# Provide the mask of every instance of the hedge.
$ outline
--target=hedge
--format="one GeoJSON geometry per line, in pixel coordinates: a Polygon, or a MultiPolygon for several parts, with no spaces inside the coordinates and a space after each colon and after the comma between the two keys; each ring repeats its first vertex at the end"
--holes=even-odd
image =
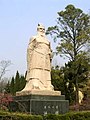
{"type": "Polygon", "coordinates": [[[74,112],[67,113],[62,115],[60,113],[59,115],[53,114],[48,114],[44,116],[42,115],[34,115],[19,113],[13,113],[0,111],[0,120],[90,120],[90,111],[86,111],[74,112]]]}
{"type": "Polygon", "coordinates": [[[10,112],[12,113],[8,112],[0,111],[0,120],[43,120],[43,117],[40,115],[33,115],[21,113],[14,113],[10,112]]]}
{"type": "Polygon", "coordinates": [[[67,113],[63,115],[54,115],[50,114],[44,117],[44,120],[90,120],[90,111],[82,111],[78,112],[73,112],[67,113]]]}

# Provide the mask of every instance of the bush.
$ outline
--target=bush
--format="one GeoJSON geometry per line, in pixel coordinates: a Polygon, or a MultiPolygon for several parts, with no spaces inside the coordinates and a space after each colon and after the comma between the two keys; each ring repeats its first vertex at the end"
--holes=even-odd
{"type": "Polygon", "coordinates": [[[90,111],[75,112],[72,112],[61,115],[60,113],[60,115],[52,114],[48,114],[45,116],[38,115],[34,115],[19,113],[12,113],[8,112],[0,111],[0,120],[90,120],[90,111]]]}
{"type": "Polygon", "coordinates": [[[44,118],[44,120],[90,120],[90,111],[84,111],[82,112],[73,112],[67,113],[63,115],[46,115],[44,118]]]}
{"type": "Polygon", "coordinates": [[[20,113],[13,113],[2,111],[0,111],[0,120],[2,119],[3,120],[43,120],[43,117],[40,115],[33,115],[20,113]]]}

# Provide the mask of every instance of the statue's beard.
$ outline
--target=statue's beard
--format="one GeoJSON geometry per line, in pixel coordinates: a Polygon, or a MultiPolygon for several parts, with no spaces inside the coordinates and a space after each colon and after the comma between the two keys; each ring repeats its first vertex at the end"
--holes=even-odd
{"type": "Polygon", "coordinates": [[[45,35],[45,33],[44,32],[40,32],[39,30],[38,35],[39,35],[44,37],[45,35]]]}

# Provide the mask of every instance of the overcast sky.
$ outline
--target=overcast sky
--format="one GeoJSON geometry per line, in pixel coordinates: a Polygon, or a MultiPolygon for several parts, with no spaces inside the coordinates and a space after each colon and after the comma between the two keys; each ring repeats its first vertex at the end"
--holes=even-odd
{"type": "MultiPolygon", "coordinates": [[[[16,71],[18,70],[20,74],[24,74],[27,68],[26,57],[27,46],[29,41],[29,38],[34,35],[36,34],[36,29],[37,25],[39,22],[44,24],[46,28],[46,29],[50,26],[52,26],[56,24],[57,12],[64,10],[67,5],[72,4],[76,7],[81,9],[86,13],[88,13],[90,9],[90,1],[82,0],[0,0],[0,61],[3,60],[11,60],[11,61],[13,64],[7,69],[11,70],[7,72],[6,76],[8,77],[15,75],[16,71]]],[[[50,40],[52,49],[56,48],[55,47],[55,44],[51,38],[48,39],[50,40]]],[[[64,62],[64,60],[60,58],[59,61],[59,62],[61,66],[64,62]]],[[[57,62],[56,58],[54,58],[54,63],[57,62]]]]}

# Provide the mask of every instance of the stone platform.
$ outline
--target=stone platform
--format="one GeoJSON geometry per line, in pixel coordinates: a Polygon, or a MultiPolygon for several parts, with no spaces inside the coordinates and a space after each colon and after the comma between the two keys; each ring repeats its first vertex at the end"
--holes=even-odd
{"type": "Polygon", "coordinates": [[[60,96],[61,95],[61,91],[47,90],[23,90],[25,91],[16,92],[16,96],[29,95],[51,95],[54,96],[52,95],[56,96],[60,96]]]}
{"type": "Polygon", "coordinates": [[[65,96],[64,95],[60,95],[60,91],[59,93],[57,92],[56,91],[57,95],[53,94],[50,95],[48,92],[48,94],[44,94],[45,91],[42,91],[43,94],[37,93],[39,94],[34,93],[36,94],[21,95],[19,97],[19,93],[18,96],[13,97],[13,99],[14,101],[10,103],[10,104],[12,111],[27,112],[27,113],[39,115],[39,114],[43,115],[48,114],[58,114],[63,113],[61,114],[68,112],[69,108],[69,104],[68,100],[65,100],[65,96]]]}

